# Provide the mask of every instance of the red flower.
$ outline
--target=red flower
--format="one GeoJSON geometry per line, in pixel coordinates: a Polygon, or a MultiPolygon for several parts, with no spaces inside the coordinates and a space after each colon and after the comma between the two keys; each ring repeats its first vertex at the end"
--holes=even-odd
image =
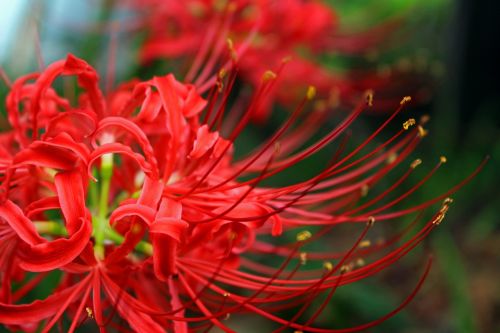
{"type": "Polygon", "coordinates": [[[149,32],[139,54],[143,62],[165,59],[175,59],[181,62],[181,68],[188,67],[186,82],[192,82],[203,92],[214,83],[213,69],[226,61],[226,39],[229,38],[231,51],[238,59],[241,79],[255,88],[259,86],[262,75],[269,69],[278,72],[281,67],[286,67],[259,107],[254,110],[253,119],[261,122],[267,119],[271,111],[271,105],[277,101],[288,106],[296,105],[308,84],[314,85],[322,99],[329,100],[330,106],[335,106],[340,102],[350,108],[355,105],[365,90],[371,89],[377,92],[379,102],[376,107],[385,110],[399,101],[400,96],[411,93],[420,99],[426,98],[422,75],[399,73],[379,73],[373,68],[348,68],[341,73],[329,70],[319,59],[320,54],[338,53],[348,56],[364,54],[378,50],[383,41],[388,42],[390,34],[402,24],[403,19],[398,16],[392,17],[376,26],[356,33],[340,31],[338,19],[332,7],[320,1],[290,0],[286,1],[266,0],[241,0],[222,2],[215,0],[160,1],[149,0],[145,1],[132,1],[143,15],[143,27],[149,32]]]}
{"type": "Polygon", "coordinates": [[[428,271],[428,265],[414,292],[394,311],[372,322],[345,330],[315,328],[314,322],[338,287],[370,276],[391,265],[413,248],[443,219],[451,200],[445,198],[460,186],[424,203],[394,211],[389,210],[415,191],[436,171],[444,159],[421,181],[398,197],[390,199],[392,192],[405,181],[420,162],[416,160],[396,183],[364,203],[356,205],[380,180],[408,157],[425,132],[411,119],[392,137],[376,148],[368,149],[368,145],[396,116],[408,99],[403,100],[398,110],[358,147],[346,154],[343,139],[331,162],[316,176],[281,187],[262,186],[263,181],[306,159],[340,139],[366,106],[364,101],[340,124],[307,148],[301,148],[316,132],[322,117],[316,113],[300,115],[313,95],[312,87],[301,105],[272,137],[254,152],[239,160],[233,158],[233,144],[274,85],[273,76],[266,75],[247,110],[230,110],[241,118],[233,127],[222,119],[234,74],[219,80],[208,101],[201,97],[193,85],[182,84],[169,75],[142,82],[134,81],[123,85],[106,97],[100,92],[97,73],[84,61],[70,55],[65,59],[50,65],[43,73],[26,75],[14,82],[7,100],[7,111],[12,130],[2,135],[0,142],[2,186],[0,209],[1,289],[0,322],[14,329],[48,332],[66,314],[71,320],[70,333],[85,320],[94,319],[102,332],[109,326],[121,331],[156,332],[181,332],[205,330],[213,325],[232,333],[224,320],[231,313],[252,312],[281,325],[280,332],[288,327],[315,332],[341,332],[367,328],[393,315],[415,295],[428,271]],[[415,222],[404,232],[387,241],[370,245],[366,238],[372,224],[392,220],[421,211],[443,200],[442,207],[418,229],[415,222]],[[310,245],[333,236],[332,228],[342,224],[361,224],[360,230],[350,247],[336,252],[328,248],[318,252],[310,245]],[[55,271],[62,273],[58,285],[46,299],[20,304],[24,296],[55,271]],[[76,103],[60,95],[52,86],[55,78],[75,75],[82,91],[76,103]],[[299,319],[319,294],[326,294],[326,300],[304,321],[299,319]],[[275,268],[259,262],[260,257],[282,259],[281,267],[275,268]],[[297,314],[291,319],[283,319],[276,313],[287,308],[295,309],[297,314]],[[324,269],[302,267],[307,261],[324,263],[324,269]],[[417,229],[412,236],[402,241],[413,229],[417,229]],[[13,281],[22,287],[13,289],[13,281]]]}

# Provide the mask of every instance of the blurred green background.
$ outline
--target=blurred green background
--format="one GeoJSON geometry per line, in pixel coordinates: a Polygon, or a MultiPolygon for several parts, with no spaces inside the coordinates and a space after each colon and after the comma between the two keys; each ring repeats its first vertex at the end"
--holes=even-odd
{"type": "MultiPolygon", "coordinates": [[[[440,155],[447,155],[448,163],[435,178],[420,191],[415,199],[420,201],[439,194],[466,177],[488,154],[491,158],[487,165],[474,180],[454,196],[455,201],[445,221],[422,246],[399,265],[369,280],[342,288],[338,291],[322,322],[326,326],[331,322],[338,328],[371,320],[389,311],[410,292],[422,269],[422,260],[428,252],[434,254],[435,264],[423,289],[416,298],[402,313],[370,331],[375,332],[500,332],[500,196],[498,192],[500,184],[500,44],[497,39],[500,32],[500,4],[496,1],[438,0],[330,0],[340,19],[341,31],[361,31],[398,16],[403,22],[396,34],[405,38],[394,46],[382,46],[374,52],[347,57],[336,54],[324,55],[322,59],[328,67],[341,71],[358,67],[375,69],[385,66],[418,78],[424,73],[427,80],[423,87],[430,90],[429,98],[418,105],[414,104],[408,112],[413,115],[430,114],[432,121],[428,124],[429,135],[418,150],[418,156],[425,161],[437,161],[440,155]]],[[[44,62],[49,63],[71,52],[85,59],[104,74],[107,62],[107,46],[110,38],[94,27],[112,20],[130,19],[126,11],[111,10],[113,1],[0,1],[0,8],[4,9],[0,17],[0,63],[11,78],[38,68],[36,35],[40,36],[40,46],[44,62]]],[[[138,73],[137,55],[136,51],[142,37],[131,38],[124,34],[119,36],[117,81],[130,78],[138,73]]],[[[381,116],[367,115],[357,130],[368,134],[380,120],[381,116]]],[[[257,141],[268,134],[260,129],[247,133],[246,142],[257,141]]],[[[237,327],[241,327],[241,332],[253,332],[245,318],[235,318],[237,327]]],[[[7,90],[1,83],[0,96],[3,101],[7,90]]],[[[254,328],[257,323],[253,317],[250,323],[254,328]]],[[[5,112],[3,102],[0,109],[5,112]]]]}

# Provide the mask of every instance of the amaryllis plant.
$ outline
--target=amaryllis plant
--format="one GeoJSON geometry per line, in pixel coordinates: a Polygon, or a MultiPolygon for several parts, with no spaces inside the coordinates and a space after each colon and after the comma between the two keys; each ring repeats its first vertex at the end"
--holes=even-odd
{"type": "Polygon", "coordinates": [[[297,0],[238,0],[230,1],[208,0],[190,0],[184,1],[166,0],[131,1],[143,19],[142,27],[146,32],[145,40],[140,50],[141,63],[149,64],[152,60],[177,59],[186,74],[185,81],[193,83],[202,90],[210,84],[207,79],[226,48],[226,38],[234,45],[235,54],[242,56],[239,60],[240,79],[254,87],[259,86],[262,74],[269,68],[277,69],[286,62],[286,70],[280,75],[272,89],[253,114],[253,119],[262,122],[267,119],[275,101],[289,106],[297,103],[308,84],[314,85],[321,97],[329,97],[331,105],[354,105],[366,89],[372,89],[380,93],[377,108],[387,109],[407,93],[416,93],[423,86],[422,75],[398,73],[394,71],[378,71],[371,68],[345,68],[343,73],[330,71],[320,59],[322,55],[335,52],[346,57],[378,52],[383,48],[389,49],[392,34],[402,25],[403,18],[398,16],[391,17],[375,26],[358,32],[341,31],[341,22],[331,5],[323,1],[297,0]]]}
{"type": "Polygon", "coordinates": [[[71,55],[40,72],[22,76],[12,84],[5,104],[11,129],[1,134],[0,253],[0,322],[13,331],[48,332],[55,327],[72,333],[82,323],[92,323],[102,332],[207,332],[212,326],[226,332],[234,332],[228,315],[237,313],[260,316],[275,324],[276,332],[349,332],[368,328],[394,315],[415,296],[430,268],[428,264],[416,286],[395,310],[378,319],[347,329],[321,328],[315,323],[339,287],[370,277],[396,262],[421,242],[444,217],[452,200],[448,196],[462,184],[425,202],[396,206],[421,187],[445,161],[444,156],[420,182],[403,190],[402,186],[421,160],[408,161],[409,156],[427,132],[412,118],[378,146],[372,146],[373,140],[396,118],[410,97],[403,99],[395,112],[355,149],[346,149],[350,126],[373,101],[370,94],[340,123],[318,139],[318,129],[326,124],[323,112],[301,112],[309,108],[315,92],[313,86],[303,92],[304,99],[272,137],[241,158],[233,158],[234,143],[273,88],[279,73],[266,72],[248,105],[228,102],[237,71],[221,71],[207,96],[201,96],[194,85],[178,82],[172,74],[147,80],[126,82],[105,95],[101,91],[97,72],[83,60],[71,55]],[[316,176],[272,188],[261,183],[325,149],[332,149],[331,159],[316,176]],[[368,233],[380,223],[395,223],[399,220],[411,222],[407,227],[379,242],[370,243],[368,233]],[[348,246],[337,250],[329,247],[339,225],[356,225],[348,246]],[[77,96],[63,96],[55,87],[59,78],[77,77],[77,96]],[[407,169],[391,186],[372,192],[386,175],[401,164],[407,169]],[[47,279],[58,280],[47,296],[33,301],[34,291],[44,288],[47,279]],[[432,216],[426,218],[421,212],[437,203],[432,216]],[[281,316],[286,308],[294,313],[290,317],[281,316]],[[68,328],[63,325],[64,317],[69,320],[68,328]]]}

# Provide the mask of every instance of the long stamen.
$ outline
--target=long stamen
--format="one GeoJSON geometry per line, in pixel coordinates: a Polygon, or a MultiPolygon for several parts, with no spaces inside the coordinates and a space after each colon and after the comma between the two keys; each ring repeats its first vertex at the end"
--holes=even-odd
{"type": "MultiPolygon", "coordinates": [[[[227,151],[228,151],[230,145],[226,145],[226,146],[221,153],[220,157],[216,159],[195,185],[185,194],[181,195],[181,198],[185,198],[196,191],[197,189],[203,182],[219,164],[227,151]]],[[[249,111],[245,113],[245,114],[242,120],[239,122],[237,126],[230,135],[228,140],[233,143],[236,138],[242,131],[245,127],[249,121],[251,117],[251,112],[249,111]]],[[[254,105],[255,101],[260,99],[259,96],[263,95],[265,96],[266,91],[273,85],[275,80],[271,80],[271,83],[267,80],[264,81],[259,89],[257,94],[252,105],[254,105]]]]}
{"type": "Polygon", "coordinates": [[[92,286],[89,284],[87,287],[85,292],[81,300],[70,327],[68,331],[70,333],[74,332],[78,326],[78,322],[77,320],[80,316],[83,311],[86,302],[89,297],[92,286]]]}
{"type": "Polygon", "coordinates": [[[67,307],[74,301],[84,288],[88,287],[88,284],[92,277],[92,274],[89,274],[80,282],[78,287],[74,289],[72,293],[68,296],[67,300],[62,304],[58,311],[53,317],[50,322],[45,325],[43,331],[42,329],[42,333],[46,333],[50,331],[50,330],[55,324],[58,320],[63,314],[67,307]]]}

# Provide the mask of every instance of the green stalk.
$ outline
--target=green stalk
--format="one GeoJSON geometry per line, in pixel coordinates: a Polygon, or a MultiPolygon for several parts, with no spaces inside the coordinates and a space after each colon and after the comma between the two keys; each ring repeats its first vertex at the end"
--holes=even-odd
{"type": "MultiPolygon", "coordinates": [[[[99,198],[98,187],[98,183],[93,181],[90,181],[88,191],[89,198],[89,202],[88,203],[91,208],[97,207],[99,198]]],[[[94,178],[97,178],[98,176],[97,172],[95,168],[92,168],[92,174],[94,178]]]]}
{"type": "Polygon", "coordinates": [[[98,258],[104,259],[104,249],[105,231],[107,228],[108,221],[107,221],[109,198],[110,187],[113,170],[113,154],[106,154],[102,156],[101,167],[101,175],[100,179],[101,185],[99,200],[99,206],[98,213],[93,222],[94,226],[94,238],[95,242],[94,249],[98,258]]]}
{"type": "MultiPolygon", "coordinates": [[[[34,224],[37,231],[42,234],[56,235],[59,236],[67,236],[67,232],[63,225],[57,222],[53,221],[34,221],[34,224]]],[[[105,226],[103,229],[104,239],[109,240],[118,245],[122,244],[124,241],[124,237],[109,226],[105,226]]],[[[152,244],[145,241],[140,241],[135,248],[139,252],[151,256],[153,252],[152,244]]]]}
{"type": "Polygon", "coordinates": [[[62,236],[66,236],[67,234],[66,230],[63,225],[57,222],[53,221],[34,221],[34,224],[37,231],[42,234],[58,235],[62,236]]]}

